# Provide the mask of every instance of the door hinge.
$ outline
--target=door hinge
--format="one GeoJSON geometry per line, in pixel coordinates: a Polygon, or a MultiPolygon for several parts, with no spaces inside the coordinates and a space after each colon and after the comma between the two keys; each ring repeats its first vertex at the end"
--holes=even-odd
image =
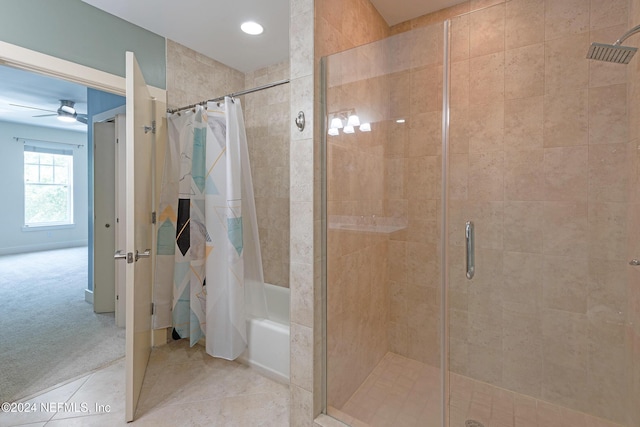
{"type": "Polygon", "coordinates": [[[150,131],[154,134],[156,134],[156,120],[152,121],[151,126],[144,126],[144,130],[145,134],[149,132],[150,131]]]}
{"type": "Polygon", "coordinates": [[[151,220],[152,224],[156,224],[156,213],[155,211],[151,213],[151,220]]]}
{"type": "Polygon", "coordinates": [[[132,263],[134,262],[133,254],[132,252],[128,252],[127,255],[127,263],[131,264],[132,263]]]}
{"type": "Polygon", "coordinates": [[[155,305],[152,301],[151,306],[151,315],[154,315],[155,313],[155,305]]]}
{"type": "Polygon", "coordinates": [[[119,300],[119,295],[116,295],[116,300],[119,300]]]}

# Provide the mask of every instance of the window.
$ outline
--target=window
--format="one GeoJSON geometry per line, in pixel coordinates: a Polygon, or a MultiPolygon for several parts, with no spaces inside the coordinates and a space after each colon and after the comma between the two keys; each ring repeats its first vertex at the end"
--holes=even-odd
{"type": "Polygon", "coordinates": [[[72,149],[43,147],[25,144],[24,151],[25,226],[29,227],[62,225],[73,224],[73,153],[72,149]]]}

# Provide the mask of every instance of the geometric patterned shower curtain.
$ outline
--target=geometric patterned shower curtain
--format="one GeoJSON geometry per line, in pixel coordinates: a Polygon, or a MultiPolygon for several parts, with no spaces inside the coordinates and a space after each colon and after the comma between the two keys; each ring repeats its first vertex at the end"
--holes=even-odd
{"type": "Polygon", "coordinates": [[[163,179],[159,219],[156,281],[158,308],[154,327],[166,327],[170,321],[178,338],[189,338],[192,346],[205,336],[207,354],[231,360],[237,358],[246,347],[246,325],[247,313],[261,317],[266,316],[261,260],[246,139],[239,101],[226,98],[224,104],[208,104],[208,110],[198,105],[195,110],[169,116],[169,147],[166,161],[164,174],[174,177],[163,179]],[[171,294],[171,305],[167,304],[167,287],[171,294]],[[248,207],[248,215],[243,215],[243,209],[248,207]],[[167,315],[167,306],[171,307],[171,315],[167,315]],[[171,278],[171,286],[166,285],[171,278]]]}

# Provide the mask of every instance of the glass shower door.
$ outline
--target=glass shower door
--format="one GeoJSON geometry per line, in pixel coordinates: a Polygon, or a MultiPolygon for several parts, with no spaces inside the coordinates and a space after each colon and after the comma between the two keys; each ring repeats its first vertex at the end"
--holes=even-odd
{"type": "Polygon", "coordinates": [[[589,62],[585,57],[591,38],[617,32],[589,26],[581,32],[566,31],[570,16],[529,7],[522,2],[505,2],[451,20],[451,74],[449,162],[449,269],[448,300],[450,383],[450,426],[461,426],[472,419],[487,426],[542,425],[548,426],[625,425],[629,401],[625,339],[627,272],[626,250],[629,206],[629,171],[633,157],[627,134],[627,77],[622,65],[589,62]],[[465,228],[467,220],[475,224],[475,277],[467,279],[465,228]]]}

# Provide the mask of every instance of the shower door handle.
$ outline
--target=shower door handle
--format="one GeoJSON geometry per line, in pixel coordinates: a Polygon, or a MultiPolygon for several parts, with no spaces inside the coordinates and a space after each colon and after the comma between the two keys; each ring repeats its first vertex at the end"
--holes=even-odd
{"type": "Polygon", "coordinates": [[[472,221],[467,221],[465,227],[466,254],[466,275],[467,279],[471,280],[474,276],[475,272],[475,265],[474,242],[474,225],[472,221]]]}

